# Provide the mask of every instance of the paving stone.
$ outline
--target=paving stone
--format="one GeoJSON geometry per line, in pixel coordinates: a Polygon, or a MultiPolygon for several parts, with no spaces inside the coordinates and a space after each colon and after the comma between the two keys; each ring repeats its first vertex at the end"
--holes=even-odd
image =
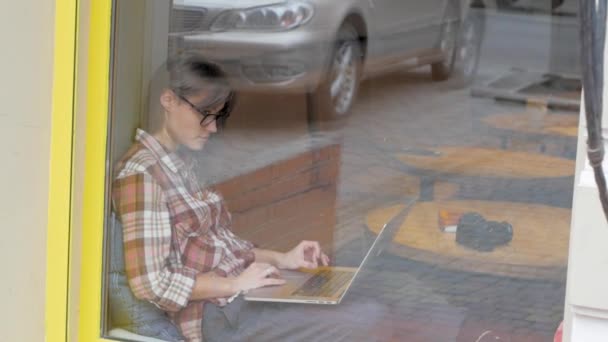
{"type": "MultiPolygon", "coordinates": [[[[408,173],[394,156],[409,148],[430,149],[441,146],[462,146],[502,148],[500,139],[480,123],[482,118],[496,114],[526,112],[524,107],[498,105],[492,101],[470,99],[468,89],[445,90],[439,85],[429,82],[427,74],[416,71],[369,81],[364,84],[353,113],[339,132],[341,149],[335,209],[336,223],[334,230],[334,260],[341,265],[358,266],[373,240],[363,234],[366,214],[372,210],[393,205],[408,196],[424,191],[416,177],[408,173]]],[[[510,337],[505,341],[549,341],[562,315],[565,292],[565,264],[563,277],[555,281],[510,278],[446,269],[433,264],[403,258],[384,252],[367,260],[367,270],[360,274],[347,298],[372,298],[388,305],[391,312],[378,329],[385,332],[388,341],[474,342],[486,329],[493,329],[510,337]]],[[[567,208],[571,205],[573,178],[555,180],[507,181],[498,182],[492,179],[475,179],[454,191],[444,191],[442,195],[462,198],[542,203],[567,208]],[[546,191],[540,193],[529,190],[539,187],[546,191]]],[[[249,154],[263,166],[263,158],[274,160],[287,154],[289,134],[283,131],[275,137],[263,137],[256,143],[255,134],[231,136],[232,141],[224,145],[237,146],[239,140],[248,144],[239,150],[239,155],[249,154]],[[275,156],[267,150],[285,144],[275,156]]],[[[510,148],[537,153],[534,148],[544,140],[536,138],[510,148]]],[[[567,149],[576,145],[576,139],[570,139],[562,147],[567,149]]],[[[554,146],[547,152],[553,154],[565,150],[554,146]]],[[[304,130],[299,126],[295,135],[301,136],[304,130]]],[[[215,148],[216,155],[222,152],[215,148]]]]}

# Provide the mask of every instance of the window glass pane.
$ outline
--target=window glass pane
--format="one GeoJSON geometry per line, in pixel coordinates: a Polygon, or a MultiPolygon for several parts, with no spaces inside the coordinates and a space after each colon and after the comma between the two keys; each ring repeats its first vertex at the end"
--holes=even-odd
{"type": "Polygon", "coordinates": [[[562,319],[581,88],[576,0],[430,0],[308,1],[115,0],[110,126],[108,150],[106,249],[105,253],[103,335],[119,339],[208,340],[350,340],[491,341],[549,341],[562,319]]]}

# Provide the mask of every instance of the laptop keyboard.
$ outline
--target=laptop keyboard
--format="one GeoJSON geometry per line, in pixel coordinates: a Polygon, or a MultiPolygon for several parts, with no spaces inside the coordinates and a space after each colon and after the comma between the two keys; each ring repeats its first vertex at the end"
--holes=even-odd
{"type": "Polygon", "coordinates": [[[326,270],[319,271],[305,282],[302,286],[293,293],[293,295],[302,296],[312,296],[331,297],[352,279],[353,272],[348,271],[326,270]]]}

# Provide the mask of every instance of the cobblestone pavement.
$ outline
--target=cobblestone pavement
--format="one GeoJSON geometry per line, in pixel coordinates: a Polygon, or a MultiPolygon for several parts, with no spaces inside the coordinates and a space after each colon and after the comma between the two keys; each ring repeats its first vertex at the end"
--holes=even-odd
{"type": "MultiPolygon", "coordinates": [[[[393,205],[420,194],[425,190],[418,177],[409,173],[395,156],[399,152],[448,146],[483,147],[530,153],[531,157],[542,154],[573,160],[577,138],[565,138],[555,143],[549,137],[504,133],[500,136],[481,121],[485,116],[526,113],[537,116],[542,109],[496,103],[492,100],[471,98],[468,89],[456,89],[449,83],[432,83],[425,69],[418,72],[398,73],[365,82],[352,116],[331,136],[341,144],[340,166],[336,199],[333,260],[337,265],[358,266],[374,238],[365,225],[366,215],[372,210],[393,205]],[[505,147],[504,134],[517,135],[517,139],[505,147]]],[[[559,277],[550,279],[527,279],[453,270],[432,262],[422,262],[395,255],[385,244],[372,254],[345,300],[370,298],[388,307],[382,325],[374,332],[388,341],[549,341],[562,317],[564,303],[566,264],[559,277]]],[[[245,107],[256,105],[257,113],[267,113],[271,119],[260,116],[247,118],[246,122],[235,123],[208,148],[213,159],[221,154],[222,165],[212,166],[219,171],[233,165],[226,173],[239,173],[234,166],[253,167],[251,163],[263,165],[288,156],[290,149],[296,150],[302,137],[311,136],[306,124],[303,98],[295,96],[272,102],[258,95],[242,100],[245,107]],[[289,118],[281,117],[281,113],[291,113],[289,118]],[[246,155],[251,162],[242,160],[246,155]]],[[[474,178],[449,197],[536,203],[562,208],[571,208],[573,176],[550,179],[498,181],[494,178],[474,178]]],[[[539,218],[550,224],[552,217],[539,218]]],[[[577,116],[577,112],[560,114],[577,116]]]]}
{"type": "MultiPolygon", "coordinates": [[[[381,79],[373,80],[365,85],[355,113],[342,131],[344,135],[339,204],[351,215],[353,211],[364,213],[369,206],[387,205],[420,191],[420,184],[405,174],[402,165],[391,156],[401,150],[447,146],[460,146],[504,148],[500,138],[480,121],[483,117],[508,113],[528,113],[535,116],[539,109],[502,105],[490,101],[471,98],[466,89],[454,90],[447,84],[432,84],[424,73],[405,73],[381,79]]],[[[399,257],[385,251],[365,266],[366,272],[351,296],[373,296],[393,307],[399,332],[408,337],[400,340],[443,341],[475,341],[485,333],[483,340],[518,341],[548,341],[562,318],[565,290],[565,268],[559,279],[520,279],[444,269],[440,266],[399,257]],[[411,327],[403,322],[419,322],[411,327]]],[[[460,198],[540,203],[558,207],[571,208],[573,176],[547,180],[511,181],[496,187],[492,180],[474,179],[474,184],[458,194],[460,198]]],[[[551,150],[543,149],[544,138],[524,137],[519,144],[506,149],[538,154],[543,153],[565,158],[574,158],[575,138],[565,139],[551,150]]],[[[340,255],[345,259],[361,260],[361,243],[354,242],[342,247],[340,255]]],[[[550,223],[552,217],[542,218],[550,223]]],[[[353,237],[357,228],[351,227],[353,237]]]]}
{"type": "MultiPolygon", "coordinates": [[[[492,116],[521,114],[535,118],[556,114],[578,117],[574,112],[556,112],[471,97],[470,88],[457,88],[453,82],[433,83],[426,68],[412,72],[397,72],[364,82],[353,113],[330,137],[340,144],[341,150],[335,207],[334,249],[332,255],[336,264],[358,266],[374,238],[365,225],[366,216],[372,210],[390,206],[429,191],[418,175],[411,173],[396,156],[400,153],[431,150],[442,147],[479,147],[507,151],[528,153],[532,162],[536,156],[549,156],[574,162],[577,138],[552,134],[521,133],[516,130],[498,130],[482,120],[492,116]]],[[[370,298],[386,305],[388,310],[376,333],[388,341],[482,342],[487,341],[549,341],[562,318],[565,292],[566,264],[554,278],[524,278],[450,269],[427,258],[425,262],[393,253],[389,246],[379,246],[380,250],[369,259],[345,300],[356,300],[361,297],[370,298]]],[[[211,180],[224,179],[288,157],[299,150],[312,135],[306,114],[306,102],[304,96],[292,95],[280,97],[245,95],[227,130],[208,144],[208,159],[216,160],[200,172],[211,180]]],[[[497,177],[476,177],[447,179],[445,189],[438,185],[430,192],[443,198],[542,204],[550,207],[571,209],[573,176],[546,178],[541,177],[527,179],[504,179],[497,177]]],[[[472,154],[457,162],[469,162],[472,168],[484,161],[472,154]]],[[[537,217],[539,223],[551,225],[554,217],[537,217]]],[[[512,167],[508,163],[497,167],[512,167]]]]}

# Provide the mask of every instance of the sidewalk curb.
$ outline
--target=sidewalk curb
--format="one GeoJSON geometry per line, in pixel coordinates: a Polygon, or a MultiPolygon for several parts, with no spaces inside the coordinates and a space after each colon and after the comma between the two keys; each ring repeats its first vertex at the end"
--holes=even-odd
{"type": "Polygon", "coordinates": [[[553,97],[552,96],[544,97],[530,96],[522,94],[518,94],[512,91],[500,91],[488,89],[487,87],[474,88],[471,89],[471,95],[475,97],[488,98],[492,99],[498,102],[508,102],[515,103],[531,107],[540,107],[555,110],[560,110],[578,112],[580,108],[580,101],[566,99],[553,97]]]}

